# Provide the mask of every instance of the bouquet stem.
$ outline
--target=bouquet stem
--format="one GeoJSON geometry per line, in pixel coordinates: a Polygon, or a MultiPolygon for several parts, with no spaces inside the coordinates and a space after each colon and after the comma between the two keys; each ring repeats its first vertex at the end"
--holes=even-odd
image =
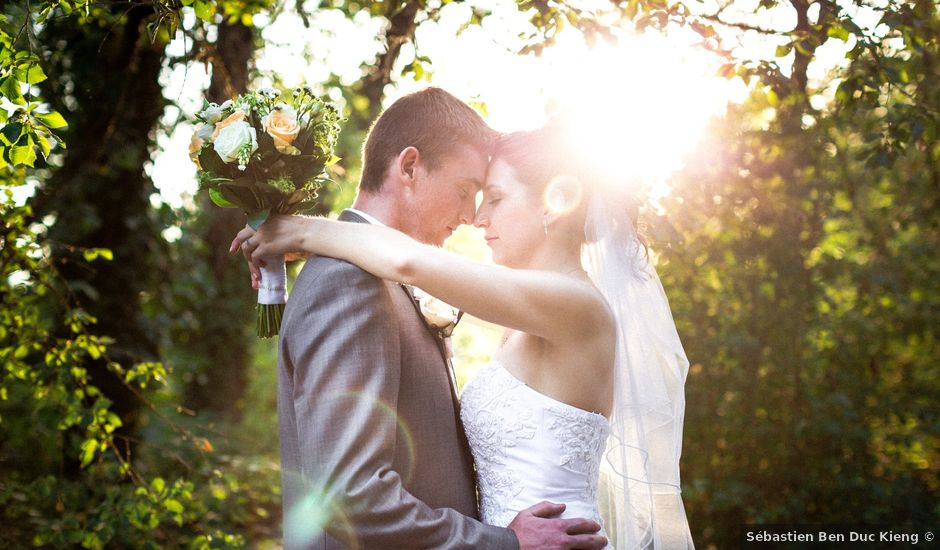
{"type": "Polygon", "coordinates": [[[286,288],[286,267],[283,256],[264,258],[265,266],[261,268],[261,278],[258,295],[258,310],[257,333],[260,338],[270,338],[278,335],[287,297],[286,288]]]}

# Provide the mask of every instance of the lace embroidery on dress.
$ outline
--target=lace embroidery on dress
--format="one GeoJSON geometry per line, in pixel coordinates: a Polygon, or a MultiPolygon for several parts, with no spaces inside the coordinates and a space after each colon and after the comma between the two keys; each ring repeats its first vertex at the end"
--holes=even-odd
{"type": "Polygon", "coordinates": [[[506,515],[514,516],[514,512],[506,508],[505,503],[511,502],[522,490],[522,486],[513,474],[512,469],[503,467],[506,448],[515,446],[519,439],[531,439],[535,437],[536,427],[532,420],[533,410],[518,405],[514,400],[498,398],[503,394],[522,384],[510,376],[499,376],[496,368],[491,366],[478,373],[479,380],[487,382],[468,385],[463,394],[461,412],[466,434],[476,462],[481,498],[481,508],[484,522],[499,525],[506,515]]]}
{"type": "Polygon", "coordinates": [[[583,497],[589,502],[595,502],[597,498],[597,483],[602,453],[609,431],[607,421],[601,416],[586,412],[555,406],[546,410],[552,417],[548,426],[549,430],[559,441],[563,450],[559,460],[560,465],[585,475],[588,482],[584,488],[583,497]]]}

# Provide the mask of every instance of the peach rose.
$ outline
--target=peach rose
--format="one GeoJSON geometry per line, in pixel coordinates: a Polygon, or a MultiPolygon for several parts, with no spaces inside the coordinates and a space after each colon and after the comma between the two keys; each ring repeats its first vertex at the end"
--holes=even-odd
{"type": "Polygon", "coordinates": [[[290,144],[299,136],[300,127],[296,118],[296,114],[294,110],[288,106],[283,106],[282,108],[273,110],[262,120],[262,124],[265,130],[273,139],[276,148],[280,153],[295,155],[300,154],[299,150],[290,144]]]}
{"type": "Polygon", "coordinates": [[[192,161],[198,165],[199,165],[198,158],[199,153],[204,142],[197,132],[195,132],[192,137],[191,142],[189,148],[189,154],[192,161]]]}
{"type": "Polygon", "coordinates": [[[212,139],[213,141],[217,140],[220,132],[224,128],[235,122],[242,121],[246,118],[247,115],[244,111],[236,110],[231,115],[215,124],[215,129],[212,135],[212,139]]]}

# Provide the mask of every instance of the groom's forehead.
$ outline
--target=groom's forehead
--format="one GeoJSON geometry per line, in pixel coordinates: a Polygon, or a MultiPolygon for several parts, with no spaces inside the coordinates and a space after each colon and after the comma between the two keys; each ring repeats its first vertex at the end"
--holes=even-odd
{"type": "Polygon", "coordinates": [[[473,188],[478,191],[482,189],[484,184],[482,180],[478,177],[470,175],[459,175],[456,179],[456,184],[463,186],[468,186],[473,188]]]}

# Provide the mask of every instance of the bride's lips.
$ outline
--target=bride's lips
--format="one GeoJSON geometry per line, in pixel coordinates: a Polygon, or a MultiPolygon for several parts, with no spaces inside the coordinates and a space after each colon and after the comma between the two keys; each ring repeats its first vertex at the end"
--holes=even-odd
{"type": "Polygon", "coordinates": [[[485,239],[488,245],[491,245],[492,242],[498,239],[498,237],[485,237],[485,239]]]}

